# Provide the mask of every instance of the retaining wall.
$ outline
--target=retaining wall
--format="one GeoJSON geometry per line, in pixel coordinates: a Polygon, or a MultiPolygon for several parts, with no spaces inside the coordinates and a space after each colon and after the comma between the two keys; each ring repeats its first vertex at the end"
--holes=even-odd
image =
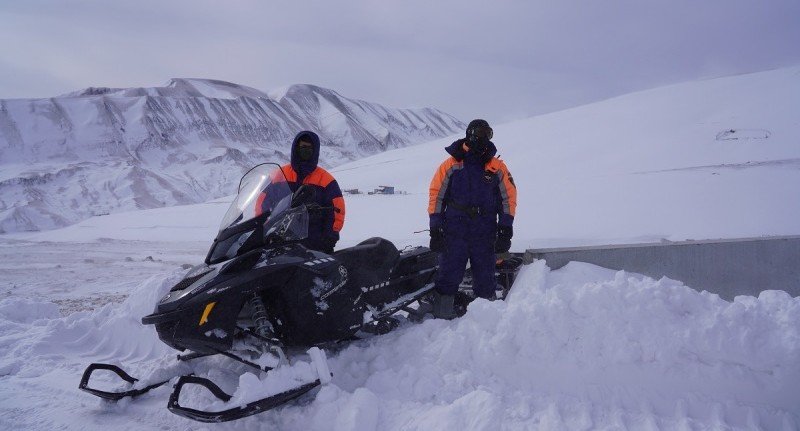
{"type": "Polygon", "coordinates": [[[557,269],[572,261],[587,262],[611,269],[640,273],[655,278],[668,277],[682,282],[690,287],[715,293],[730,301],[737,295],[748,295],[757,296],[762,290],[784,290],[794,297],[800,296],[800,236],[784,236],[737,239],[672,242],[544,249],[529,249],[526,254],[536,259],[545,259],[550,269],[557,269]]]}

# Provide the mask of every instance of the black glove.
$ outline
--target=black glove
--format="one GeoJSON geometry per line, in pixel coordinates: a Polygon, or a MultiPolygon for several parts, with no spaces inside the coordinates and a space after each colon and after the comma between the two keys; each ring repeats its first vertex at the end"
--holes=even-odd
{"type": "Polygon", "coordinates": [[[440,227],[435,228],[430,228],[430,249],[435,252],[443,252],[445,249],[445,241],[444,230],[440,227]]]}
{"type": "Polygon", "coordinates": [[[322,238],[320,242],[321,244],[321,251],[327,254],[333,254],[335,245],[338,241],[338,237],[328,236],[329,237],[322,238]]]}
{"type": "Polygon", "coordinates": [[[513,228],[510,226],[500,226],[497,230],[497,234],[495,244],[495,253],[505,253],[509,251],[511,244],[511,239],[513,235],[513,228]]]}

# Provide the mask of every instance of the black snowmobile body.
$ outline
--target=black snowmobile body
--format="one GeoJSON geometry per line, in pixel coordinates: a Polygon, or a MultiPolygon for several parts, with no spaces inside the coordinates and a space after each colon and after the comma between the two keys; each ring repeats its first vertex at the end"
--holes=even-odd
{"type": "MultiPolygon", "coordinates": [[[[209,412],[181,406],[178,401],[183,387],[190,384],[203,386],[220,400],[228,401],[231,397],[210,380],[189,374],[179,377],[167,406],[174,413],[203,422],[223,422],[262,412],[287,402],[330,380],[324,352],[315,347],[368,335],[385,333],[394,328],[393,315],[402,310],[413,311],[408,305],[430,294],[439,256],[423,246],[400,251],[387,239],[372,238],[330,255],[306,248],[303,243],[308,231],[309,212],[331,210],[313,206],[313,190],[303,186],[292,192],[278,164],[262,164],[247,172],[240,182],[239,193],[223,219],[221,228],[203,264],[194,267],[157,303],[153,313],[142,318],[142,324],[154,325],[160,339],[168,345],[184,353],[177,359],[188,360],[219,354],[262,371],[272,370],[243,357],[236,348],[246,344],[261,352],[271,351],[281,358],[280,364],[286,362],[284,348],[305,347],[320,378],[291,390],[222,412],[209,412]]],[[[85,370],[79,388],[102,398],[113,400],[140,395],[169,381],[163,381],[137,388],[137,380],[115,365],[94,363],[85,370]],[[89,387],[89,379],[96,370],[111,371],[133,386],[129,391],[111,392],[89,387]]]]}
{"type": "Polygon", "coordinates": [[[390,316],[431,289],[437,263],[437,255],[426,248],[420,247],[400,253],[391,242],[381,238],[372,238],[350,248],[341,250],[331,255],[308,249],[298,243],[271,248],[257,248],[224,263],[197,266],[160,301],[154,313],[143,318],[142,323],[155,325],[160,339],[173,348],[209,354],[231,350],[235,338],[244,329],[257,330],[253,316],[260,303],[266,312],[268,331],[260,335],[279,341],[285,347],[312,346],[350,339],[365,326],[390,316]],[[243,320],[247,326],[241,327],[243,320]]]}

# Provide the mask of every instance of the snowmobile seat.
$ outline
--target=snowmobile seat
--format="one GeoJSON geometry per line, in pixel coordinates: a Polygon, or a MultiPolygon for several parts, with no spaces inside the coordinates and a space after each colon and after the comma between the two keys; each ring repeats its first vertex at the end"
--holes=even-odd
{"type": "Polygon", "coordinates": [[[400,254],[398,250],[392,242],[379,237],[373,237],[361,242],[355,246],[337,251],[333,256],[345,266],[352,275],[362,275],[365,280],[361,280],[360,286],[369,285],[364,283],[368,283],[373,280],[383,280],[388,279],[389,274],[399,259],[400,254]]]}

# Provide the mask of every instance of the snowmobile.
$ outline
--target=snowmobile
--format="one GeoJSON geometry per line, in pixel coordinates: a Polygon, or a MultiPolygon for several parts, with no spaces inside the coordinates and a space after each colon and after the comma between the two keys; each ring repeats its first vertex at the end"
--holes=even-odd
{"type": "MultiPolygon", "coordinates": [[[[400,252],[390,241],[375,237],[330,255],[306,248],[301,242],[308,236],[309,217],[313,212],[331,210],[314,204],[314,190],[306,185],[292,191],[279,165],[268,163],[255,166],[241,178],[237,195],[223,219],[218,233],[203,264],[194,267],[157,303],[153,313],[142,318],[142,324],[154,326],[159,337],[166,344],[184,353],[177,356],[180,362],[215,355],[221,355],[265,373],[288,362],[287,355],[306,349],[318,378],[286,391],[223,411],[207,411],[180,405],[180,395],[185,385],[197,385],[206,389],[215,397],[227,403],[232,397],[209,379],[192,374],[176,376],[144,386],[117,365],[94,363],[88,366],[79,383],[80,389],[107,400],[114,400],[141,395],[178,377],[168,401],[168,409],[178,415],[204,422],[224,422],[248,416],[275,408],[329,382],[331,378],[323,348],[345,341],[387,333],[399,325],[401,316],[421,320],[412,303],[423,301],[431,294],[439,256],[426,247],[407,248],[400,252]],[[89,387],[92,373],[99,370],[110,371],[133,387],[122,391],[107,391],[89,387]],[[268,366],[252,358],[253,352],[277,357],[277,366],[268,366]]],[[[498,274],[504,277],[506,287],[510,286],[515,268],[498,274]]]]}

